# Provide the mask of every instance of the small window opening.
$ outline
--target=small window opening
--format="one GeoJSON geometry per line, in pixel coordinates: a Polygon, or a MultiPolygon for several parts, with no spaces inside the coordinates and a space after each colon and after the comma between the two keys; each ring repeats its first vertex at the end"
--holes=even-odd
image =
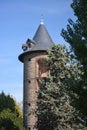
{"type": "Polygon", "coordinates": [[[31,130],[30,126],[28,129],[29,130],[31,130]]]}
{"type": "Polygon", "coordinates": [[[28,60],[29,61],[31,61],[30,57],[28,60]]]}
{"type": "Polygon", "coordinates": [[[32,104],[28,103],[29,106],[32,106],[30,105],[32,104]]]}
{"type": "Polygon", "coordinates": [[[30,79],[29,81],[28,79],[28,83],[31,83],[30,79]]]}

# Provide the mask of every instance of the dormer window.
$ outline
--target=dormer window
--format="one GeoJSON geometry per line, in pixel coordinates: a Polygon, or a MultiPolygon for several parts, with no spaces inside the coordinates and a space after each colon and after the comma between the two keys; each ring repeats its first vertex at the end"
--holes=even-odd
{"type": "Polygon", "coordinates": [[[28,39],[25,44],[22,45],[22,47],[23,51],[27,51],[33,47],[35,43],[33,43],[35,42],[31,40],[29,39],[28,39]]]}
{"type": "Polygon", "coordinates": [[[33,47],[32,46],[34,45],[34,42],[31,40],[29,38],[26,42],[26,44],[27,44],[29,49],[33,47]]]}
{"type": "Polygon", "coordinates": [[[28,48],[27,44],[23,44],[22,47],[23,51],[26,51],[28,48]]]}
{"type": "Polygon", "coordinates": [[[33,43],[29,43],[28,46],[30,49],[32,47],[33,43]]]}

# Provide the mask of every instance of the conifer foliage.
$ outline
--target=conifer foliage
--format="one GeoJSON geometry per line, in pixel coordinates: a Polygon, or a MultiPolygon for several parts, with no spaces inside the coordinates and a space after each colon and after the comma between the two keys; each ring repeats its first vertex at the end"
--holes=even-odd
{"type": "Polygon", "coordinates": [[[73,4],[72,2],[71,6],[74,12],[74,16],[75,15],[77,20],[76,21],[75,23],[72,19],[69,19],[68,21],[67,30],[62,29],[62,33],[61,33],[64,38],[71,46],[76,55],[78,60],[80,60],[83,65],[85,65],[85,62],[87,65],[87,0],[73,0],[73,4]]]}
{"type": "Polygon", "coordinates": [[[83,80],[77,85],[77,89],[75,89],[75,91],[78,95],[79,99],[78,97],[77,105],[76,107],[82,112],[85,119],[87,120],[87,0],[73,0],[73,4],[72,2],[71,6],[74,12],[74,16],[75,15],[77,20],[75,22],[71,19],[68,20],[68,21],[67,29],[62,29],[62,33],[61,33],[63,37],[70,45],[75,55],[77,60],[80,61],[83,67],[84,75],[82,77],[83,80]]]}
{"type": "Polygon", "coordinates": [[[63,47],[60,45],[55,45],[57,46],[53,46],[52,50],[49,50],[48,53],[48,58],[47,62],[50,72],[49,76],[41,80],[41,85],[40,89],[38,93],[38,100],[37,105],[38,103],[37,114],[38,118],[37,125],[38,130],[81,130],[86,130],[85,128],[85,124],[82,124],[81,119],[79,112],[75,110],[73,103],[73,101],[70,95],[74,95],[70,93],[73,93],[71,89],[80,79],[81,81],[80,76],[81,72],[79,67],[77,63],[74,63],[74,61],[72,57],[72,54],[69,53],[65,46],[63,47]]]}

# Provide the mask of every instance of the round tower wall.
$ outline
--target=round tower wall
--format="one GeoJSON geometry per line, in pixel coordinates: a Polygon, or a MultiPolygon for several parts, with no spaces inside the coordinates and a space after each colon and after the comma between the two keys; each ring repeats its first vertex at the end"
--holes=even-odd
{"type": "Polygon", "coordinates": [[[47,57],[46,53],[33,53],[29,55],[28,54],[24,56],[23,60],[24,58],[24,88],[23,99],[24,97],[23,102],[23,109],[24,123],[26,128],[27,126],[26,130],[36,130],[36,128],[34,128],[34,127],[36,123],[37,119],[35,115],[34,111],[37,105],[37,92],[40,86],[39,85],[38,81],[39,81],[38,79],[45,76],[46,78],[46,76],[48,72],[47,73],[47,68],[42,60],[47,58],[47,57]],[[41,67],[42,68],[42,72],[41,69],[41,67]],[[41,66],[42,64],[42,67],[41,66]],[[44,73],[46,74],[43,74],[44,73]]]}

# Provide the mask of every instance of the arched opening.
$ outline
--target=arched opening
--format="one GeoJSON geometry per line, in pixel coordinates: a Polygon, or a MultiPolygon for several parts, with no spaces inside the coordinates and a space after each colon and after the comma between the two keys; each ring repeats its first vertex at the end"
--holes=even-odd
{"type": "Polygon", "coordinates": [[[37,72],[38,70],[38,77],[43,78],[43,77],[47,77],[47,76],[49,73],[49,69],[45,58],[40,58],[39,60],[38,58],[37,65],[38,63],[37,67],[38,65],[37,70],[38,68],[37,72]]]}

